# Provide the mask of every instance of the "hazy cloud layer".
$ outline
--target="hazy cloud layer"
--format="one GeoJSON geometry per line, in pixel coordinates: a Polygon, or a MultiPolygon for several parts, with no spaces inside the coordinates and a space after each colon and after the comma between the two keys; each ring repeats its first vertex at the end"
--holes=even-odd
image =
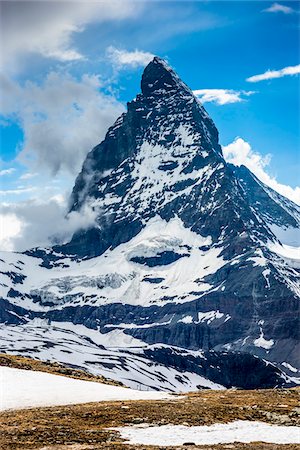
{"type": "Polygon", "coordinates": [[[223,89],[203,89],[199,90],[194,90],[193,93],[200,99],[202,103],[213,102],[217,104],[222,105],[240,102],[245,101],[245,97],[247,97],[255,93],[255,91],[246,91],[223,89]]]}
{"type": "Polygon", "coordinates": [[[227,162],[229,162],[238,166],[244,165],[254,173],[257,177],[260,180],[282,195],[288,198],[294,202],[300,205],[300,186],[293,188],[290,186],[279,183],[276,179],[270,175],[267,170],[271,157],[268,155],[264,157],[260,154],[252,149],[250,144],[241,138],[236,138],[232,143],[226,146],[223,146],[223,154],[227,162]]]}
{"type": "Polygon", "coordinates": [[[262,74],[255,75],[250,77],[246,79],[246,81],[251,82],[257,82],[270,79],[279,78],[289,75],[296,75],[300,73],[300,63],[299,65],[293,66],[289,66],[279,70],[268,70],[262,74]]]}
{"type": "Polygon", "coordinates": [[[54,175],[60,171],[77,174],[88,151],[103,139],[108,128],[125,109],[114,97],[101,92],[101,81],[97,75],[83,75],[79,81],[69,75],[52,72],[47,77],[42,84],[27,82],[22,85],[3,77],[1,81],[2,93],[2,114],[17,121],[24,132],[24,140],[19,157],[21,161],[31,167],[33,171],[47,171],[54,175]]]}
{"type": "Polygon", "coordinates": [[[8,70],[16,70],[21,61],[25,60],[27,54],[37,54],[47,58],[51,58],[61,61],[72,61],[85,58],[74,45],[72,39],[74,34],[83,32],[87,24],[95,22],[102,23],[109,21],[119,21],[137,15],[143,7],[143,3],[133,2],[128,0],[95,2],[89,1],[28,1],[8,1],[2,2],[1,25],[1,39],[3,43],[1,50],[2,67],[8,70]]]}

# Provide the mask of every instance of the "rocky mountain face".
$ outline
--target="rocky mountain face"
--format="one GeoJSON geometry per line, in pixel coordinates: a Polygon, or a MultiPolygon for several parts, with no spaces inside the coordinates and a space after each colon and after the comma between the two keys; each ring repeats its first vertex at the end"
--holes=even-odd
{"type": "Polygon", "coordinates": [[[107,132],[106,138],[89,153],[74,186],[70,202],[70,212],[91,208],[96,214],[96,222],[90,228],[76,232],[69,243],[47,249],[36,249],[20,254],[7,253],[2,256],[1,346],[4,351],[34,355],[42,359],[53,359],[118,379],[129,385],[174,390],[187,390],[199,387],[226,387],[235,386],[248,388],[290,385],[299,382],[299,331],[300,265],[299,248],[300,208],[262,183],[245,167],[235,167],[224,160],[218,140],[218,131],[200,102],[164,61],[155,57],[142,74],[141,93],[128,104],[128,109],[107,132]]]}

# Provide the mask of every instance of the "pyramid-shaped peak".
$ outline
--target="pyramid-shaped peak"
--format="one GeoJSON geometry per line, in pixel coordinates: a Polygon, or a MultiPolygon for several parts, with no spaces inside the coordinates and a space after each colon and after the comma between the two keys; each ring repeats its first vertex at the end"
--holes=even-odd
{"type": "Polygon", "coordinates": [[[168,72],[174,72],[174,71],[168,63],[163,59],[157,56],[155,56],[152,61],[147,65],[149,65],[153,64],[153,65],[157,66],[162,69],[166,70],[168,72]]]}
{"type": "Polygon", "coordinates": [[[166,61],[162,59],[157,56],[155,56],[151,62],[147,65],[144,71],[142,76],[141,85],[142,93],[147,96],[155,95],[159,95],[164,93],[177,91],[181,90],[187,93],[192,94],[191,90],[184,84],[173,69],[168,65],[166,61]]]}

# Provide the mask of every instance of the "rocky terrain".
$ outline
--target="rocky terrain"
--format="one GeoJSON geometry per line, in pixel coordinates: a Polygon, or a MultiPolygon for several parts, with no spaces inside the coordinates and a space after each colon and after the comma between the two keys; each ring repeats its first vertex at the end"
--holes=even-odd
{"type": "MultiPolygon", "coordinates": [[[[27,450],[31,449],[50,450],[134,450],[170,449],[175,447],[129,445],[124,443],[118,432],[110,429],[122,426],[149,424],[162,426],[168,424],[182,424],[186,426],[201,425],[211,425],[215,423],[225,423],[237,420],[258,421],[271,424],[292,426],[299,425],[299,389],[294,389],[275,390],[241,391],[237,390],[217,391],[204,391],[166,401],[105,402],[64,407],[42,408],[8,412],[4,412],[0,414],[2,426],[1,448],[8,450],[27,450]]],[[[233,443],[220,445],[200,446],[186,445],[178,448],[195,448],[216,450],[231,449],[240,450],[245,449],[268,450],[295,450],[300,448],[299,444],[271,444],[255,442],[250,444],[233,443]]]]}

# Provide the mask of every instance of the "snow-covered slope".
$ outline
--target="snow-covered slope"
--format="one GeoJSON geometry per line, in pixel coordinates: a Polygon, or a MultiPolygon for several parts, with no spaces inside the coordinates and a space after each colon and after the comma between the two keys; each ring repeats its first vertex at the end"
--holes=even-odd
{"type": "Polygon", "coordinates": [[[4,282],[0,287],[0,291],[3,298],[11,297],[11,304],[19,304],[18,296],[10,296],[11,289],[15,286],[20,294],[30,294],[30,298],[22,302],[22,307],[38,311],[47,311],[55,305],[59,309],[72,305],[104,305],[118,301],[125,304],[147,306],[158,304],[162,306],[173,298],[180,303],[192,300],[213,287],[204,281],[204,277],[214,273],[226,263],[220,254],[223,249],[210,247],[211,241],[209,235],[205,238],[185,228],[181,220],[177,216],[168,221],[156,216],[149,220],[144,228],[129,242],[120,245],[113,249],[109,249],[100,256],[91,259],[78,261],[67,258],[60,258],[58,263],[51,270],[42,266],[43,260],[25,255],[10,253],[2,254],[4,263],[0,261],[0,266],[4,282]],[[36,297],[41,298],[37,303],[36,297]]]}
{"type": "Polygon", "coordinates": [[[288,199],[279,194],[263,183],[248,169],[245,166],[237,167],[230,165],[239,181],[243,189],[244,194],[247,198],[247,200],[256,213],[264,219],[271,230],[281,243],[296,247],[300,247],[300,207],[288,199]]]}
{"type": "Polygon", "coordinates": [[[299,260],[297,256],[297,236],[300,212],[298,207],[263,184],[245,168],[237,168],[225,162],[218,140],[217,129],[200,102],[164,61],[155,57],[143,72],[141,92],[128,106],[128,112],[122,115],[108,131],[105,140],[89,153],[74,186],[70,202],[70,212],[92,207],[97,216],[97,224],[91,228],[77,232],[67,244],[47,249],[33,249],[24,254],[2,253],[0,262],[2,303],[0,309],[2,349],[8,352],[14,351],[13,339],[17,339],[17,352],[53,359],[110,374],[131,386],[135,379],[145,386],[184,391],[189,387],[203,386],[210,381],[219,385],[245,387],[276,386],[297,381],[299,366],[299,260]],[[89,341],[93,332],[92,359],[81,358],[80,346],[89,341]],[[36,318],[47,322],[44,332],[35,323],[36,318]],[[113,351],[109,343],[117,336],[123,342],[117,341],[113,351]],[[70,344],[69,333],[75,338],[76,346],[70,344]]]}
{"type": "Polygon", "coordinates": [[[1,394],[0,410],[17,409],[32,407],[50,406],[105,401],[134,400],[157,400],[169,398],[166,393],[138,391],[132,389],[109,385],[96,382],[85,381],[47,373],[29,370],[25,370],[1,366],[0,368],[1,394]]]}
{"type": "MultiPolygon", "coordinates": [[[[119,381],[133,389],[144,390],[156,390],[172,392],[184,392],[195,391],[202,388],[219,389],[225,388],[216,382],[211,381],[201,374],[201,370],[192,370],[184,369],[180,371],[163,361],[159,363],[150,357],[161,350],[160,346],[150,346],[125,334],[117,329],[105,334],[97,330],[88,329],[85,326],[59,322],[54,322],[50,325],[47,321],[36,319],[23,325],[0,326],[0,337],[2,344],[2,351],[10,353],[36,357],[42,360],[60,361],[66,365],[77,368],[83,368],[91,373],[96,375],[100,374],[108,378],[119,381]]],[[[216,373],[212,378],[223,379],[216,362],[210,361],[211,369],[215,369],[216,373]]],[[[180,349],[171,349],[162,345],[163,349],[170,350],[184,358],[186,354],[180,349]]],[[[200,351],[196,356],[205,362],[208,362],[204,354],[200,351]]]]}

